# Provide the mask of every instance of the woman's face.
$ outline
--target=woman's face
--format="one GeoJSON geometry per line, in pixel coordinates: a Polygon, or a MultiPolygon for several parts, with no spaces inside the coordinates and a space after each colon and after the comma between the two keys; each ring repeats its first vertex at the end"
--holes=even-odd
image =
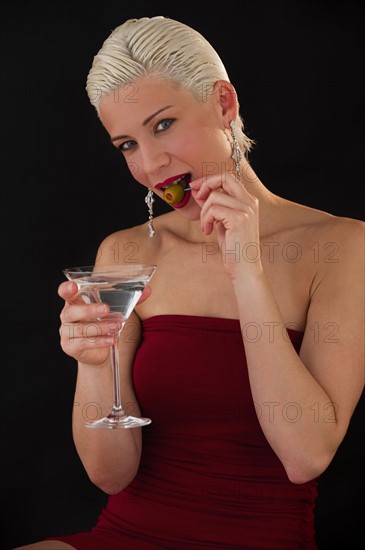
{"type": "MultiPolygon", "coordinates": [[[[154,78],[144,78],[124,88],[120,88],[104,97],[100,105],[100,118],[110,137],[114,146],[118,148],[124,157],[132,175],[139,182],[163,198],[163,189],[182,176],[183,186],[188,187],[189,181],[204,177],[227,170],[232,170],[231,147],[225,130],[228,126],[230,118],[221,104],[219,90],[205,97],[203,101],[196,99],[188,92],[170,81],[154,78]]],[[[173,206],[190,219],[199,219],[200,209],[188,190],[181,202],[173,206]]]]}

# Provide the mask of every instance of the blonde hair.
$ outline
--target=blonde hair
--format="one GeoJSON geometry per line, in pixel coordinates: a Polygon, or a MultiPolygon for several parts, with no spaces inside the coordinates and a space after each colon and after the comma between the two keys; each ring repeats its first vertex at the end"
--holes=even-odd
{"type": "MultiPolygon", "coordinates": [[[[210,43],[198,32],[185,24],[163,16],[155,16],[128,20],[113,30],[93,59],[92,66],[87,77],[86,90],[90,101],[99,115],[99,104],[104,96],[116,90],[119,86],[126,87],[132,84],[140,78],[149,76],[168,79],[182,86],[200,100],[205,101],[218,80],[230,80],[222,61],[210,43]]],[[[235,122],[235,131],[238,142],[244,154],[248,153],[254,142],[244,134],[243,121],[239,113],[235,122]]]]}

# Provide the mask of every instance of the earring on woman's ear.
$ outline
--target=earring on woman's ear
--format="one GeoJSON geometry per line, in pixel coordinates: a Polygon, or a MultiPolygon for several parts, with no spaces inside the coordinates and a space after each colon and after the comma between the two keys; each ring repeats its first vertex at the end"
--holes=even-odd
{"type": "Polygon", "coordinates": [[[234,128],[235,123],[232,119],[229,124],[231,133],[232,141],[232,152],[231,157],[233,161],[235,164],[236,175],[236,179],[241,182],[241,175],[240,166],[243,155],[238,143],[234,128]]]}
{"type": "Polygon", "coordinates": [[[153,193],[151,189],[149,189],[149,190],[146,197],[145,198],[145,202],[147,205],[149,214],[148,229],[148,234],[151,238],[154,236],[155,232],[153,225],[153,204],[155,199],[154,198],[153,193]]]}

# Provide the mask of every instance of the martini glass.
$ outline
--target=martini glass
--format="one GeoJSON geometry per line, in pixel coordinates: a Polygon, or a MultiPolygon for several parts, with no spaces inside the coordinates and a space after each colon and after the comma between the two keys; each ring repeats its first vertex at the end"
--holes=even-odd
{"type": "Polygon", "coordinates": [[[131,428],[143,426],[152,423],[150,418],[142,418],[126,415],[121,403],[120,388],[119,343],[120,335],[126,322],[137,303],[144,289],[151,279],[156,269],[156,265],[134,264],[124,264],[107,266],[86,266],[67,268],[62,271],[68,279],[77,283],[80,295],[86,303],[108,303],[110,308],[110,314],[97,320],[109,323],[110,334],[114,336],[114,342],[110,349],[111,362],[113,377],[114,402],[111,411],[106,417],[85,423],[87,427],[104,429],[131,428]]]}

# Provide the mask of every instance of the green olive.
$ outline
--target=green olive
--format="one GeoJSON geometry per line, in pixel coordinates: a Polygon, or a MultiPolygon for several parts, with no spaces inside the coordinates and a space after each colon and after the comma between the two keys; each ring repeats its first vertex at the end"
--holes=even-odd
{"type": "Polygon", "coordinates": [[[177,184],[173,184],[167,187],[164,191],[164,199],[168,204],[173,205],[177,204],[177,203],[181,202],[184,196],[184,186],[178,183],[177,184]]]}

